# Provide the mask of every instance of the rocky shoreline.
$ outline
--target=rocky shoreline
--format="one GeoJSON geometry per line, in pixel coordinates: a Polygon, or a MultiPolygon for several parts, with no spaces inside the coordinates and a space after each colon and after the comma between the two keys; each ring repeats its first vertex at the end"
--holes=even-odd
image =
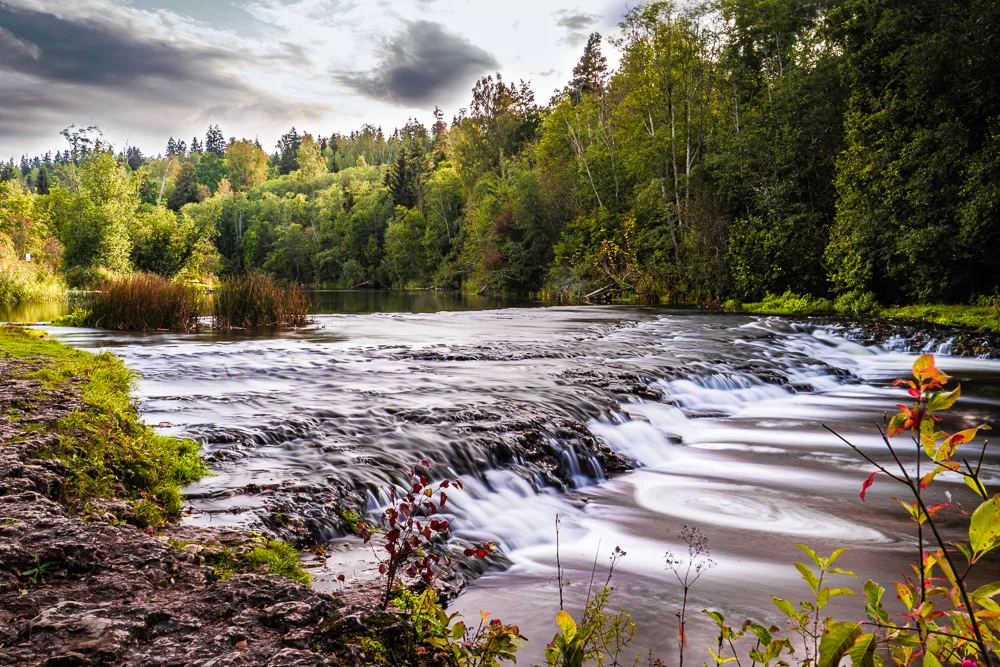
{"type": "Polygon", "coordinates": [[[416,664],[413,626],[401,615],[382,611],[373,606],[374,591],[362,589],[333,597],[281,576],[249,573],[222,579],[208,562],[214,552],[239,553],[254,546],[254,536],[239,532],[170,525],[159,532],[143,525],[124,501],[93,501],[83,510],[63,502],[69,468],[58,460],[40,457],[59,436],[47,427],[80,407],[79,380],[72,380],[54,389],[24,377],[50,362],[38,359],[6,359],[0,365],[0,609],[0,665],[215,665],[360,665],[388,659],[416,664]]]}

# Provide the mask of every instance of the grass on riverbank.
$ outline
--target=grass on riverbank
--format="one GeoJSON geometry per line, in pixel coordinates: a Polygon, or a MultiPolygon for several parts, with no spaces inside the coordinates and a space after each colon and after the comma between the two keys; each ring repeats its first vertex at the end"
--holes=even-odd
{"type": "Polygon", "coordinates": [[[69,414],[51,423],[32,425],[30,413],[22,419],[26,429],[40,428],[57,435],[57,442],[41,453],[43,457],[60,459],[68,469],[63,501],[81,511],[95,499],[125,500],[142,523],[155,526],[179,515],[181,508],[181,488],[209,474],[199,455],[200,446],[193,441],[158,435],[140,419],[137,406],[131,395],[135,385],[135,376],[118,357],[106,352],[96,355],[75,349],[45,338],[40,332],[14,327],[1,327],[0,332],[0,353],[6,359],[22,363],[21,378],[40,381],[46,390],[78,395],[81,404],[69,414]]]}
{"type": "Polygon", "coordinates": [[[884,307],[879,305],[872,295],[852,293],[841,297],[835,301],[787,292],[781,295],[768,295],[761,302],[747,303],[728,301],[722,306],[725,311],[762,315],[777,315],[796,316],[817,315],[872,316],[886,318],[921,321],[944,326],[966,327],[991,332],[1000,332],[1000,304],[988,301],[980,305],[944,305],[940,304],[884,307]]]}

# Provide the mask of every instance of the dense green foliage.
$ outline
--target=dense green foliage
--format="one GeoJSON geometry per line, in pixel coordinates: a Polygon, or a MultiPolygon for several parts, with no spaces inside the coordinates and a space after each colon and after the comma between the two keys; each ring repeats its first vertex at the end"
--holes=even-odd
{"type": "Polygon", "coordinates": [[[32,367],[24,377],[41,381],[46,388],[79,392],[80,406],[54,424],[42,425],[58,437],[43,456],[60,459],[68,468],[67,483],[63,492],[68,503],[83,511],[93,499],[119,499],[128,502],[137,518],[150,525],[160,524],[167,518],[178,516],[181,509],[180,489],[208,473],[199,456],[200,445],[191,441],[158,435],[139,418],[136,404],[131,398],[135,377],[120,359],[109,353],[94,355],[43,338],[38,332],[4,327],[0,332],[0,345],[6,358],[32,361],[32,367]]]}
{"type": "MultiPolygon", "coordinates": [[[[292,128],[269,156],[257,142],[225,140],[218,126],[210,127],[204,142],[168,141],[166,154],[150,160],[134,148],[116,157],[91,129],[64,131],[73,151],[5,166],[1,175],[22,185],[16,203],[52,246],[47,256],[76,284],[94,283],[105,271],[145,270],[167,276],[263,271],[283,281],[330,286],[440,286],[476,291],[679,301],[756,301],[789,291],[837,301],[840,312],[873,312],[878,303],[967,302],[998,291],[1000,272],[992,257],[999,210],[1000,52],[992,43],[1000,27],[1000,8],[982,0],[911,3],[894,0],[717,0],[704,6],[649,2],[628,10],[614,44],[622,54],[617,70],[610,72],[599,35],[592,35],[569,83],[543,107],[528,87],[491,76],[477,82],[470,105],[447,124],[439,109],[430,128],[412,120],[389,136],[370,124],[349,135],[318,136],[292,128]]],[[[0,198],[0,221],[10,217],[10,195],[0,198]]]]}

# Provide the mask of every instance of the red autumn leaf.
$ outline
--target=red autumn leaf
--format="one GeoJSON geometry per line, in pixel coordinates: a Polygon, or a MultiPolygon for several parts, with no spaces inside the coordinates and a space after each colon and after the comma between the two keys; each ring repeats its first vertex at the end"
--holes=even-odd
{"type": "Polygon", "coordinates": [[[451,485],[450,484],[449,480],[445,480],[441,482],[440,487],[441,488],[447,488],[451,485]]]}
{"type": "Polygon", "coordinates": [[[468,548],[463,551],[465,557],[470,557],[475,554],[476,554],[476,550],[469,548],[468,548]]]}
{"type": "Polygon", "coordinates": [[[384,575],[387,569],[387,565],[385,563],[381,563],[379,566],[379,572],[384,575]]]}
{"type": "Polygon", "coordinates": [[[864,502],[867,490],[873,485],[875,476],[877,475],[879,471],[873,471],[869,476],[863,483],[862,488],[860,492],[860,497],[864,502]]]}
{"type": "Polygon", "coordinates": [[[952,507],[952,504],[936,504],[927,507],[927,511],[932,517],[938,511],[945,508],[952,507]]]}
{"type": "Polygon", "coordinates": [[[907,391],[912,397],[919,398],[921,394],[920,390],[916,388],[911,388],[907,391]]]}
{"type": "Polygon", "coordinates": [[[440,494],[440,505],[443,509],[445,507],[447,500],[448,497],[446,493],[442,492],[440,494]]]}
{"type": "Polygon", "coordinates": [[[477,557],[484,558],[485,558],[486,554],[486,551],[482,549],[478,549],[475,553],[476,553],[477,557]]]}

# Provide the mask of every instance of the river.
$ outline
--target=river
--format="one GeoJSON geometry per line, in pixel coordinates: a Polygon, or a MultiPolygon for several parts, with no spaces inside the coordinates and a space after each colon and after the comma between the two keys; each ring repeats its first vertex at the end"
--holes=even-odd
{"type": "MultiPolygon", "coordinates": [[[[268,495],[245,490],[290,482],[312,489],[368,488],[368,509],[376,512],[385,499],[376,492],[424,457],[440,472],[463,476],[467,489],[453,494],[449,506],[460,537],[495,540],[510,560],[509,568],[490,570],[457,599],[452,608],[477,619],[480,608],[518,626],[531,640],[520,663],[537,663],[554,631],[559,595],[556,573],[555,516],[561,517],[560,547],[567,609],[578,610],[587,594],[596,555],[599,579],[615,546],[627,552],[615,573],[612,607],[627,607],[639,627],[632,654],[652,650],[675,665],[680,587],[664,565],[664,552],[687,556],[678,533],[688,524],[706,535],[715,564],[691,590],[688,656],[694,664],[707,661],[712,625],[699,610],[717,608],[738,626],[746,617],[782,624],[769,595],[805,600],[808,590],[791,563],[805,558],[794,545],[803,541],[822,552],[848,545],[842,564],[860,575],[856,590],[867,576],[891,586],[913,557],[915,533],[894,499],[904,491],[880,479],[863,503],[857,493],[871,468],[822,427],[827,424],[877,458],[888,458],[873,424],[905,397],[890,381],[907,375],[915,355],[849,341],[838,323],[638,307],[541,307],[423,293],[387,295],[330,293],[308,329],[277,334],[138,334],[72,329],[51,330],[62,341],[87,349],[110,348],[140,374],[139,392],[146,420],[168,433],[189,436],[203,443],[215,475],[191,488],[192,522],[251,525],[268,501],[268,495]],[[526,461],[504,461],[503,445],[526,419],[561,453],[560,468],[575,488],[564,490],[526,461]],[[573,447],[581,435],[565,425],[576,424],[636,464],[636,471],[607,476],[597,460],[573,447]]],[[[963,398],[944,425],[947,429],[1000,420],[1000,361],[944,356],[938,364],[963,383],[963,398]]],[[[371,568],[371,556],[331,529],[326,535],[337,555],[318,568],[319,585],[334,588],[336,573],[352,578],[371,568]]],[[[933,500],[969,502],[969,494],[959,480],[942,476],[933,500]]],[[[988,486],[1000,482],[1000,454],[991,445],[984,468],[988,486]]],[[[863,602],[840,597],[837,609],[862,617],[863,602]]]]}

